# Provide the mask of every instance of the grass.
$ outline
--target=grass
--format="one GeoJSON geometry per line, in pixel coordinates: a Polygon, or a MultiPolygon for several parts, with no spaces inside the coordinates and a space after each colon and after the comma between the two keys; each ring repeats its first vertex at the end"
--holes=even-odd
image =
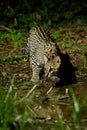
{"type": "Polygon", "coordinates": [[[17,61],[18,61],[25,58],[26,59],[28,60],[28,56],[26,55],[15,55],[11,56],[13,55],[9,55],[7,56],[0,56],[0,63],[6,62],[6,61],[11,64],[17,63],[17,61]]]}
{"type": "MultiPolygon", "coordinates": [[[[24,96],[21,95],[21,90],[23,83],[21,84],[21,88],[19,88],[20,93],[19,94],[17,90],[13,89],[18,87],[16,86],[15,85],[15,77],[13,76],[10,81],[10,86],[9,84],[8,89],[1,85],[3,84],[1,83],[0,90],[0,130],[12,130],[10,129],[19,130],[27,130],[31,129],[32,130],[36,130],[40,129],[41,130],[45,129],[56,130],[56,129],[61,130],[81,130],[82,125],[81,122],[82,121],[81,116],[80,108],[83,109],[87,106],[86,103],[87,97],[84,98],[84,103],[81,105],[77,99],[73,89],[70,88],[69,92],[70,94],[70,103],[72,111],[70,117],[67,118],[66,116],[59,112],[59,106],[55,104],[50,104],[53,105],[56,116],[54,115],[49,118],[51,119],[43,117],[47,114],[44,109],[40,112],[39,111],[39,106],[42,110],[43,103],[41,103],[42,97],[45,96],[41,94],[41,97],[39,98],[37,93],[41,93],[36,89],[39,89],[34,86],[30,90],[28,89],[27,93],[23,94],[24,96]],[[42,114],[43,112],[44,116],[40,117],[39,118],[39,113],[42,114]],[[37,97],[37,100],[35,100],[35,97],[37,97]],[[38,112],[37,110],[38,108],[38,112]]],[[[11,41],[13,42],[13,48],[16,49],[23,43],[22,34],[14,31],[9,33],[0,34],[1,35],[0,39],[2,42],[1,44],[5,45],[6,41],[10,40],[11,41]]],[[[3,54],[0,58],[0,63],[2,64],[7,61],[8,62],[12,64],[24,58],[29,58],[25,55],[19,55],[11,56],[13,55],[3,56],[3,54]]],[[[65,40],[67,39],[62,40],[62,38],[59,42],[60,46],[65,46],[66,48],[70,48],[77,43],[76,42],[74,39],[65,40]]],[[[58,31],[56,31],[53,35],[54,38],[59,38],[61,35],[62,34],[58,31]]],[[[83,59],[83,67],[87,69],[87,60],[85,56],[83,59]]],[[[79,45],[78,48],[82,50],[86,50],[87,48],[86,46],[79,45]]],[[[47,107],[50,108],[47,110],[51,113],[54,111],[50,109],[52,108],[47,107]]],[[[48,103],[49,105],[49,101],[47,101],[48,103]]]]}
{"type": "MultiPolygon", "coordinates": [[[[21,97],[17,95],[17,91],[16,93],[13,88],[15,87],[14,84],[14,76],[11,80],[10,86],[9,87],[7,91],[2,89],[2,87],[1,86],[0,97],[0,130],[2,129],[7,130],[14,129],[19,130],[29,129],[30,126],[32,130],[37,129],[40,127],[41,130],[48,128],[51,130],[56,130],[58,128],[60,130],[68,130],[66,129],[75,130],[80,130],[81,128],[81,124],[80,111],[79,104],[76,98],[74,91],[71,89],[70,88],[70,93],[73,106],[73,113],[71,119],[71,120],[68,124],[65,122],[65,118],[62,114],[58,113],[57,117],[58,117],[56,121],[55,125],[54,125],[52,120],[49,120],[40,124],[36,119],[38,114],[34,111],[33,110],[31,105],[38,106],[39,104],[35,102],[34,103],[34,99],[35,93],[34,92],[36,88],[36,86],[35,86],[30,90],[29,91],[25,96],[21,98],[21,97]],[[38,124],[36,127],[34,125],[35,123],[38,124]],[[48,122],[50,122],[51,125],[50,126],[48,122]],[[41,125],[42,124],[44,125],[41,125]]],[[[56,114],[57,113],[57,109],[54,110],[56,110],[56,114]]],[[[57,106],[55,107],[57,108],[57,106]]]]}
{"type": "Polygon", "coordinates": [[[70,93],[72,98],[73,108],[74,106],[73,113],[73,124],[72,125],[73,129],[76,129],[80,130],[81,128],[81,123],[80,110],[79,104],[77,100],[74,92],[73,89],[70,88],[70,93]]]}
{"type": "Polygon", "coordinates": [[[20,46],[23,42],[23,38],[24,38],[22,34],[23,33],[17,32],[16,31],[16,30],[11,31],[13,32],[3,32],[5,33],[0,32],[0,40],[2,43],[3,44],[7,41],[11,41],[15,44],[13,44],[14,48],[15,49],[20,46]]]}
{"type": "Polygon", "coordinates": [[[32,122],[33,116],[34,118],[34,113],[30,111],[28,107],[26,106],[28,105],[24,105],[24,101],[27,100],[25,96],[25,98],[23,97],[22,99],[16,95],[17,94],[13,92],[14,82],[14,76],[12,80],[11,78],[11,83],[9,87],[8,91],[3,92],[3,91],[4,90],[0,91],[0,129],[8,130],[13,128],[16,129],[24,130],[25,126],[27,122],[32,122]],[[23,105],[21,108],[21,104],[23,105]]]}

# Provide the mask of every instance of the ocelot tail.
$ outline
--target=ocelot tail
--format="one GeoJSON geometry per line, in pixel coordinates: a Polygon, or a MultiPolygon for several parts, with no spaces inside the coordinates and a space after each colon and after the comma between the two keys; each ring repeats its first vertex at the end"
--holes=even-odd
{"type": "Polygon", "coordinates": [[[38,82],[40,79],[40,73],[42,69],[44,69],[44,73],[46,78],[50,78],[53,74],[53,73],[58,71],[59,67],[60,67],[61,61],[59,54],[59,49],[55,42],[53,42],[51,37],[50,36],[48,31],[42,27],[40,26],[35,26],[30,29],[29,34],[28,41],[25,49],[25,53],[29,53],[30,57],[30,65],[32,69],[32,76],[31,81],[36,82],[38,82]]]}

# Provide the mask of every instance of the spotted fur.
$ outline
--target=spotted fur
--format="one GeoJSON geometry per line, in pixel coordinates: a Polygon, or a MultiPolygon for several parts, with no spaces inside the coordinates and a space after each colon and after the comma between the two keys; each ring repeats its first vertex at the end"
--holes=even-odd
{"type": "Polygon", "coordinates": [[[30,65],[32,69],[32,76],[31,80],[34,82],[36,82],[40,80],[40,76],[39,75],[42,69],[44,68],[45,77],[46,77],[50,78],[54,72],[57,72],[60,66],[61,62],[61,60],[59,54],[59,49],[55,42],[54,43],[50,36],[47,30],[46,31],[43,27],[39,26],[35,26],[30,29],[29,34],[28,41],[25,49],[25,53],[29,53],[30,55],[30,65]]]}

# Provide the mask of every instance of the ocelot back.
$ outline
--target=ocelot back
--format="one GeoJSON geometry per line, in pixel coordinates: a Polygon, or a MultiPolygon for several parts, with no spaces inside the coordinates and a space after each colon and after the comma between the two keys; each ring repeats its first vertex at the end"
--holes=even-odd
{"type": "Polygon", "coordinates": [[[35,26],[30,29],[29,34],[27,45],[25,49],[25,53],[29,53],[30,55],[30,65],[32,69],[32,76],[31,80],[34,82],[35,82],[39,81],[40,77],[39,75],[41,70],[44,68],[45,77],[50,78],[54,72],[57,72],[60,66],[61,62],[61,60],[59,54],[59,50],[56,44],[56,43],[53,42],[49,34],[43,27],[39,26],[35,26]]]}

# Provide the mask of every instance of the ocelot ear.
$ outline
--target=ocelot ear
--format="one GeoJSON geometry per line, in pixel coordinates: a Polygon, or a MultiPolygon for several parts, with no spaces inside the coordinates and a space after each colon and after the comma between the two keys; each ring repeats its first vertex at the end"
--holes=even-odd
{"type": "Polygon", "coordinates": [[[44,55],[44,59],[45,65],[47,63],[48,59],[46,56],[47,55],[44,55]]]}

